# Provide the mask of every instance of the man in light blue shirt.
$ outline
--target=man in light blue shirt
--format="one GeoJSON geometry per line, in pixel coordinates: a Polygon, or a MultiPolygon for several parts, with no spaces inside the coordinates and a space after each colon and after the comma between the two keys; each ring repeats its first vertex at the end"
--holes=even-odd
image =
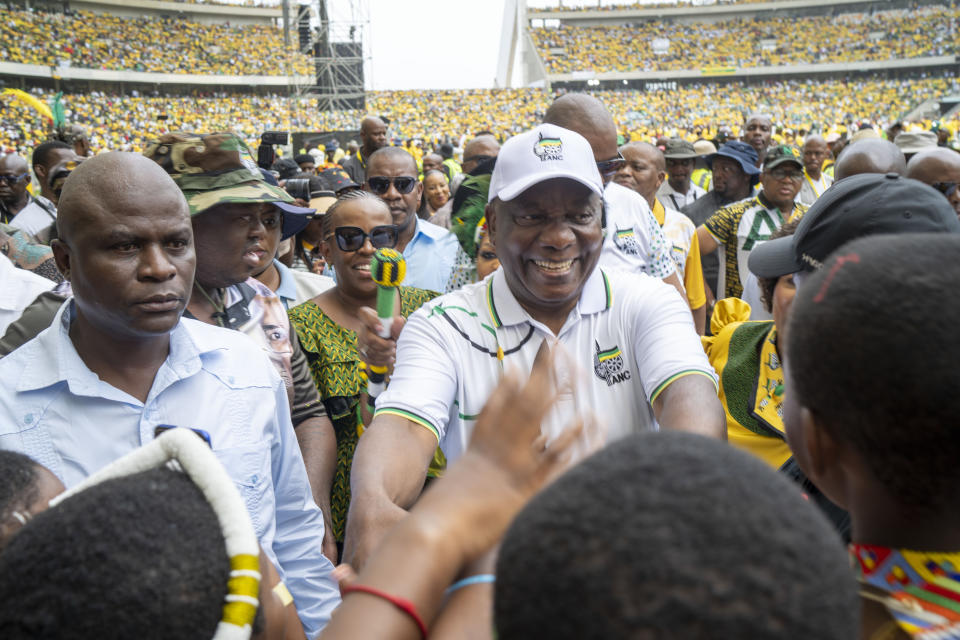
{"type": "Polygon", "coordinates": [[[286,387],[264,353],[246,335],[181,318],[190,295],[196,262],[187,203],[172,179],[155,163],[136,154],[108,153],[87,161],[71,175],[64,187],[58,221],[61,239],[52,245],[60,269],[73,285],[74,297],[61,308],[50,328],[0,361],[0,413],[7,419],[0,424],[0,448],[22,451],[50,469],[69,487],[103,466],[155,437],[157,427],[170,426],[205,430],[212,448],[237,485],[267,557],[277,566],[294,599],[308,637],[316,637],[340,600],[329,562],[321,553],[323,519],[314,501],[290,417],[286,387]]]}
{"type": "Polygon", "coordinates": [[[417,212],[423,187],[419,180],[415,158],[400,147],[385,147],[373,153],[368,160],[364,188],[381,197],[388,205],[395,225],[400,228],[399,239],[396,249],[402,252],[406,261],[406,275],[403,285],[440,292],[452,291],[474,280],[473,262],[462,250],[456,236],[449,231],[419,218],[417,212]]]}

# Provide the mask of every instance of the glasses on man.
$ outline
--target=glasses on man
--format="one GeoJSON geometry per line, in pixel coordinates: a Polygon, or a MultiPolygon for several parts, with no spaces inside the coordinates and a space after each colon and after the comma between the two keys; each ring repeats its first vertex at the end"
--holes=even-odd
{"type": "Polygon", "coordinates": [[[335,228],[333,235],[339,250],[346,252],[353,252],[362,248],[368,237],[374,249],[389,248],[395,247],[398,241],[399,233],[398,227],[394,225],[381,225],[371,229],[369,233],[358,227],[352,226],[343,226],[335,228]]]}
{"type": "Polygon", "coordinates": [[[394,178],[382,177],[370,177],[367,181],[371,191],[377,195],[381,196],[385,194],[389,191],[391,184],[395,187],[398,192],[402,194],[408,194],[413,190],[417,182],[417,178],[406,176],[399,176],[394,178]]]}
{"type": "Polygon", "coordinates": [[[800,182],[803,178],[803,172],[798,170],[779,167],[770,171],[769,173],[774,179],[779,180],[788,179],[795,182],[800,182]]]}
{"type": "Polygon", "coordinates": [[[487,155],[476,155],[468,158],[464,158],[463,163],[464,164],[471,162],[478,164],[494,159],[497,156],[487,155]]]}
{"type": "Polygon", "coordinates": [[[29,177],[29,173],[18,174],[20,175],[4,174],[0,174],[0,181],[7,183],[9,185],[17,184],[18,183],[29,177]]]}
{"type": "Polygon", "coordinates": [[[625,164],[625,160],[619,152],[616,158],[596,162],[596,165],[601,175],[605,179],[611,177],[619,171],[625,164]]]}

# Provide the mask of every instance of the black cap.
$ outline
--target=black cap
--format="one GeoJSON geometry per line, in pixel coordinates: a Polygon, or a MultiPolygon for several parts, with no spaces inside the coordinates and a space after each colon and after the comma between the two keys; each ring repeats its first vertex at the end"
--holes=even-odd
{"type": "Polygon", "coordinates": [[[772,278],[799,272],[819,269],[830,255],[844,244],[859,237],[884,234],[938,232],[960,233],[960,220],[948,200],[939,192],[924,183],[890,173],[853,175],[835,183],[821,195],[804,215],[793,235],[762,243],[751,251],[748,261],[749,270],[759,277],[772,278]]]}

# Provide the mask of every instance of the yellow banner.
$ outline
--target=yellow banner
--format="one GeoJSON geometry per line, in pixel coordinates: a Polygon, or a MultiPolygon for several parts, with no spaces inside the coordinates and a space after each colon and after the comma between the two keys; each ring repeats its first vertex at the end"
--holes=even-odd
{"type": "Polygon", "coordinates": [[[48,119],[52,125],[53,119],[53,115],[48,105],[29,94],[21,90],[15,89],[4,89],[1,94],[16,99],[31,107],[43,116],[48,119]]]}
{"type": "Polygon", "coordinates": [[[701,69],[701,75],[723,75],[734,74],[738,71],[736,67],[706,67],[701,69]]]}

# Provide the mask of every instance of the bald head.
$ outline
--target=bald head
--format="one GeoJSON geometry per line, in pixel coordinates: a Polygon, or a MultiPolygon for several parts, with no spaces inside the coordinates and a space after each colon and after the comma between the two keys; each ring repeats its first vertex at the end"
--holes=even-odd
{"type": "Polygon", "coordinates": [[[632,142],[620,147],[620,152],[625,161],[624,165],[616,174],[614,179],[617,183],[638,193],[653,207],[655,202],[656,192],[662,183],[666,173],[666,165],[664,156],[660,149],[646,142],[632,142]]]}
{"type": "Polygon", "coordinates": [[[382,173],[383,165],[396,163],[400,164],[407,170],[405,175],[417,177],[417,168],[416,161],[412,155],[401,147],[385,147],[378,150],[371,155],[368,161],[367,172],[367,177],[385,175],[382,173]]]}
{"type": "Polygon", "coordinates": [[[132,202],[142,202],[146,193],[156,212],[189,218],[189,210],[184,196],[171,177],[155,162],[139,154],[123,152],[109,152],[93,157],[78,165],[65,182],[58,206],[57,224],[60,237],[68,242],[79,224],[86,226],[106,223],[112,216],[122,216],[132,202]]]}
{"type": "Polygon", "coordinates": [[[823,163],[829,155],[829,148],[824,138],[818,135],[811,135],[806,138],[802,150],[802,156],[804,168],[807,174],[814,179],[819,179],[821,175],[821,171],[823,163]]]}
{"type": "Polygon", "coordinates": [[[0,174],[8,174],[21,175],[28,172],[28,165],[26,159],[18,154],[14,153],[0,157],[0,174]]]}
{"type": "Polygon", "coordinates": [[[368,116],[362,120],[360,129],[361,149],[364,155],[368,156],[377,150],[387,145],[387,126],[380,117],[368,116]]]}
{"type": "Polygon", "coordinates": [[[578,133],[587,139],[593,151],[596,162],[609,160],[617,156],[617,129],[611,114],[599,100],[586,94],[570,93],[557,98],[548,109],[543,120],[544,123],[555,125],[578,133]]]}
{"type": "Polygon", "coordinates": [[[465,173],[469,173],[479,164],[484,161],[497,156],[500,149],[500,144],[493,135],[480,135],[466,143],[464,147],[462,168],[465,173]]]}
{"type": "Polygon", "coordinates": [[[939,147],[916,154],[909,162],[907,166],[907,177],[929,184],[948,182],[960,182],[960,154],[948,148],[939,147]]]}
{"type": "Polygon", "coordinates": [[[834,177],[837,182],[849,176],[866,173],[896,173],[900,175],[906,175],[906,162],[903,154],[896,145],[886,140],[869,138],[861,140],[850,145],[841,153],[836,163],[834,177]]]}

